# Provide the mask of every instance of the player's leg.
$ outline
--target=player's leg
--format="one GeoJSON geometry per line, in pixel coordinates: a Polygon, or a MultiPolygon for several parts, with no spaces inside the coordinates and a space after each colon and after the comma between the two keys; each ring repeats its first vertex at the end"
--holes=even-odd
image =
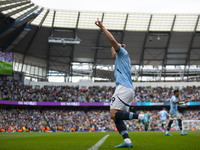
{"type": "MultiPolygon", "coordinates": [[[[118,131],[124,139],[124,142],[117,146],[116,147],[116,148],[125,147],[131,147],[133,146],[128,134],[126,126],[123,120],[127,120],[136,119],[144,120],[144,114],[137,114],[132,112],[128,112],[129,108],[134,96],[134,94],[133,90],[119,85],[116,89],[116,90],[111,100],[110,111],[110,117],[115,123],[118,130],[118,131]]],[[[147,116],[147,120],[148,122],[148,118],[147,116]]]]}
{"type": "Polygon", "coordinates": [[[133,145],[129,137],[127,130],[127,128],[123,120],[121,119],[116,119],[115,117],[116,113],[120,111],[120,110],[115,109],[111,109],[110,112],[110,116],[112,120],[114,120],[116,127],[120,135],[123,137],[124,141],[124,142],[117,146],[116,147],[116,148],[125,147],[133,147],[133,145]]]}
{"type": "Polygon", "coordinates": [[[127,130],[127,128],[123,120],[119,119],[116,119],[115,117],[116,113],[120,111],[120,110],[115,109],[111,109],[110,112],[110,116],[112,120],[114,120],[116,127],[120,135],[123,137],[124,141],[124,142],[114,148],[129,147],[129,148],[133,147],[133,145],[129,137],[127,130]]]}
{"type": "Polygon", "coordinates": [[[116,90],[114,95],[113,96],[111,100],[111,109],[115,109],[120,110],[110,114],[111,119],[116,120],[127,120],[138,119],[142,121],[145,126],[145,127],[147,131],[148,125],[149,115],[147,114],[139,114],[131,112],[129,112],[129,109],[132,102],[134,98],[134,91],[132,89],[119,85],[116,90]]]}
{"type": "Polygon", "coordinates": [[[182,128],[182,121],[183,120],[179,119],[178,120],[179,127],[181,131],[181,135],[187,135],[189,133],[185,132],[184,131],[182,128]]]}
{"type": "MultiPolygon", "coordinates": [[[[122,118],[118,117],[116,117],[118,113],[118,112],[123,111],[125,107],[123,103],[121,103],[118,99],[119,96],[123,96],[122,95],[123,92],[127,93],[123,90],[122,90],[123,88],[120,84],[116,89],[114,94],[111,99],[110,108],[110,117],[115,123],[117,129],[120,135],[123,137],[124,141],[124,142],[117,146],[116,147],[116,148],[125,147],[133,147],[133,145],[129,137],[127,130],[127,128],[122,118]]],[[[127,114],[125,114],[125,117],[127,117],[127,114]]]]}
{"type": "Polygon", "coordinates": [[[164,128],[164,124],[162,122],[161,126],[163,130],[164,128]]]}
{"type": "MultiPolygon", "coordinates": [[[[128,133],[127,128],[123,120],[139,119],[139,117],[142,121],[143,120],[145,119],[144,114],[136,114],[131,112],[127,112],[122,110],[114,110],[112,109],[110,110],[111,114],[110,112],[111,116],[111,119],[113,119],[115,123],[116,127],[117,128],[119,133],[120,133],[124,140],[124,142],[114,148],[129,147],[133,147],[133,145],[129,137],[128,133]]],[[[145,122],[148,122],[148,117],[147,115],[147,121],[145,122]]]]}
{"type": "MultiPolygon", "coordinates": [[[[168,136],[172,136],[169,132],[170,129],[173,122],[173,120],[174,119],[170,118],[167,128],[165,135],[168,136]]],[[[171,118],[171,115],[170,116],[171,118]]]]}
{"type": "Polygon", "coordinates": [[[160,120],[161,125],[161,129],[164,129],[163,122],[163,120],[160,120]]]}
{"type": "Polygon", "coordinates": [[[166,124],[166,120],[164,120],[163,125],[164,130],[166,131],[167,129],[166,124]]]}
{"type": "Polygon", "coordinates": [[[149,121],[148,123],[149,117],[150,116],[146,113],[147,114],[139,114],[131,112],[129,112],[121,110],[122,111],[118,111],[115,115],[115,119],[118,120],[127,120],[138,119],[142,121],[145,127],[145,131],[149,130],[148,129],[148,125],[149,121]]]}
{"type": "Polygon", "coordinates": [[[166,131],[166,120],[161,120],[161,127],[163,130],[163,132],[166,131]]]}
{"type": "Polygon", "coordinates": [[[143,120],[144,118],[144,114],[139,114],[131,112],[126,112],[128,111],[119,110],[121,111],[116,112],[115,117],[116,120],[129,120],[136,119],[143,120]]]}

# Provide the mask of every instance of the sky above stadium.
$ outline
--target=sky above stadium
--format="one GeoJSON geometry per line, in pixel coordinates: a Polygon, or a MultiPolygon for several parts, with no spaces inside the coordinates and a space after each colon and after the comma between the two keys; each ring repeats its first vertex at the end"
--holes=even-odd
{"type": "Polygon", "coordinates": [[[83,11],[102,11],[111,12],[109,11],[116,12],[129,12],[150,13],[200,13],[200,9],[199,8],[200,4],[200,0],[31,0],[36,4],[47,8],[58,9],[70,10],[83,11]]]}

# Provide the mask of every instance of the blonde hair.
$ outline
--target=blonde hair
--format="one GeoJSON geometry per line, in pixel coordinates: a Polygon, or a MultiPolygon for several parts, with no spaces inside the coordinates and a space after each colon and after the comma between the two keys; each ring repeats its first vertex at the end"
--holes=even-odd
{"type": "Polygon", "coordinates": [[[125,48],[127,46],[125,44],[121,44],[121,47],[125,48]]]}
{"type": "Polygon", "coordinates": [[[125,44],[121,44],[119,43],[120,46],[124,48],[127,46],[125,44]]]}

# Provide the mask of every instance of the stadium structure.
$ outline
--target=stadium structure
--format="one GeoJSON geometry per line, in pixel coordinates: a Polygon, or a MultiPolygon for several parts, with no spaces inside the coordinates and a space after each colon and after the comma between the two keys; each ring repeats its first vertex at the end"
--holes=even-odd
{"type": "MultiPolygon", "coordinates": [[[[148,112],[151,116],[148,135],[146,132],[131,132],[131,137],[136,136],[140,145],[136,143],[136,148],[145,149],[167,149],[169,144],[174,149],[193,149],[197,148],[199,143],[200,117],[200,41],[200,14],[155,14],[143,13],[72,11],[48,9],[33,3],[29,0],[0,0],[0,132],[35,132],[28,135],[22,133],[11,136],[0,133],[0,149],[13,149],[12,146],[27,149],[28,145],[20,140],[24,138],[15,139],[15,136],[38,138],[32,141],[26,141],[33,145],[33,149],[41,149],[40,144],[41,141],[48,142],[42,149],[64,149],[73,149],[72,147],[76,145],[75,149],[97,149],[99,148],[89,148],[105,135],[108,137],[107,142],[100,149],[109,149],[120,140],[116,138],[116,129],[109,116],[109,112],[110,100],[114,91],[114,59],[112,58],[110,50],[111,46],[106,39],[104,34],[94,23],[98,17],[107,28],[111,32],[118,42],[126,44],[126,48],[130,57],[132,65],[131,71],[133,84],[135,88],[136,95],[135,100],[132,104],[131,111],[138,112],[148,112]],[[174,140],[179,147],[175,147],[173,141],[169,141],[161,138],[162,132],[150,132],[162,130],[157,113],[165,106],[169,112],[169,101],[174,90],[180,88],[181,97],[190,99],[188,103],[184,105],[180,105],[179,109],[185,120],[183,125],[185,130],[189,131],[191,135],[189,141],[187,138],[178,140],[179,130],[175,121],[173,124],[171,130],[176,130],[174,140]],[[51,77],[63,77],[63,82],[55,83],[49,82],[51,77]],[[76,83],[72,80],[77,76],[83,79],[76,83]],[[43,132],[57,132],[47,134],[50,136],[41,136],[43,132]],[[106,134],[111,131],[110,137],[117,139],[114,142],[106,134]],[[66,132],[80,132],[79,136],[70,133],[66,134],[66,132]],[[102,132],[98,134],[84,133],[93,131],[102,132]],[[86,140],[85,145],[78,142],[86,140]],[[143,141],[147,136],[150,141],[143,141]],[[67,141],[56,141],[62,138],[67,141]],[[13,145],[8,142],[13,139],[13,145]],[[138,136],[145,137],[139,140],[138,136]],[[56,137],[53,141],[50,137],[56,137]],[[154,141],[152,137],[159,139],[154,141]],[[77,141],[77,143],[73,143],[72,140],[77,141]],[[159,142],[163,144],[160,148],[159,142]],[[19,142],[23,145],[18,146],[19,142]],[[33,141],[37,144],[32,144],[33,141]]],[[[141,122],[135,121],[131,122],[127,121],[129,131],[143,131],[144,127],[141,122]]]]}
{"type": "Polygon", "coordinates": [[[14,71],[21,72],[26,76],[37,78],[40,80],[47,81],[48,76],[55,75],[66,77],[67,81],[71,81],[70,77],[75,76],[86,76],[93,79],[106,79],[109,81],[114,81],[113,74],[113,68],[114,61],[110,54],[110,45],[106,40],[102,32],[94,24],[95,18],[100,18],[109,30],[120,43],[125,43],[131,59],[132,66],[132,79],[135,81],[167,81],[171,80],[182,81],[195,81],[199,80],[200,48],[200,25],[199,14],[162,14],[128,13],[98,12],[53,10],[44,8],[26,0],[22,1],[7,0],[3,0],[0,7],[1,13],[1,43],[0,47],[3,52],[14,52],[14,71]]]}

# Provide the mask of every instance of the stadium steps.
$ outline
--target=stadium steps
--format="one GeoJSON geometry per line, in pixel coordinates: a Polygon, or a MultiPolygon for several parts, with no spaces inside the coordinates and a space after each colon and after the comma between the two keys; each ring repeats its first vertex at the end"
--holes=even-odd
{"type": "Polygon", "coordinates": [[[41,103],[43,100],[40,92],[38,92],[39,100],[41,103]]]}
{"type": "Polygon", "coordinates": [[[48,127],[53,131],[54,131],[53,127],[52,129],[49,122],[44,114],[42,112],[43,117],[46,122],[48,127]]]}
{"type": "Polygon", "coordinates": [[[86,120],[89,120],[87,121],[89,128],[90,126],[90,122],[89,118],[87,114],[87,112],[85,112],[86,120]]]}

